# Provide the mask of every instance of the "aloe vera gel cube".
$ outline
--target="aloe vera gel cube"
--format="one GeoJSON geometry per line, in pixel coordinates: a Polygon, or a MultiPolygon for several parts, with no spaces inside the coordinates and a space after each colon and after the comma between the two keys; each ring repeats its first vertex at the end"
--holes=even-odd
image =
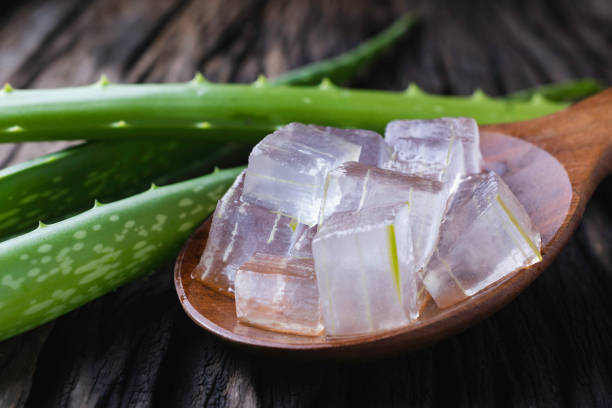
{"type": "Polygon", "coordinates": [[[210,231],[206,246],[199,263],[192,274],[208,286],[230,296],[234,295],[234,281],[237,270],[257,252],[274,255],[287,255],[295,242],[307,226],[298,224],[296,220],[273,211],[241,200],[245,175],[243,171],[219,202],[213,215],[210,231]]]}
{"type": "Polygon", "coordinates": [[[240,267],[237,274],[235,284],[236,313],[239,321],[254,326],[279,332],[309,336],[318,336],[324,331],[320,312],[318,291],[312,259],[284,257],[257,253],[249,261],[240,267]]]}
{"type": "Polygon", "coordinates": [[[390,170],[377,168],[353,162],[349,162],[340,166],[329,174],[322,211],[321,220],[325,220],[333,214],[348,211],[354,212],[364,209],[403,203],[407,205],[409,210],[406,216],[407,227],[412,231],[414,263],[418,271],[422,267],[431,254],[437,242],[439,228],[446,206],[449,194],[448,189],[444,189],[442,183],[431,177],[421,177],[390,170]]]}
{"type": "Polygon", "coordinates": [[[411,173],[428,164],[436,164],[439,168],[447,169],[447,176],[452,176],[458,173],[462,176],[481,172],[482,155],[479,148],[479,132],[477,124],[474,119],[462,117],[450,118],[451,117],[428,120],[397,120],[389,122],[385,131],[385,139],[391,147],[396,162],[390,164],[400,168],[407,166],[407,172],[411,173]],[[417,166],[410,166],[410,162],[418,160],[417,166]]]}
{"type": "Polygon", "coordinates": [[[327,335],[331,337],[354,336],[382,332],[403,326],[409,323],[411,316],[404,311],[405,297],[416,296],[416,284],[408,291],[402,283],[401,274],[410,275],[410,266],[409,236],[404,236],[410,231],[403,231],[396,221],[397,216],[404,215],[408,206],[403,205],[334,214],[321,224],[312,242],[312,247],[322,312],[327,335]],[[398,236],[405,242],[398,249],[398,236]]]}
{"type": "Polygon", "coordinates": [[[541,260],[540,248],[541,239],[524,208],[500,177],[492,172],[469,176],[461,182],[453,198],[441,227],[440,242],[425,270],[424,285],[440,308],[447,307],[472,295],[520,268],[526,267],[541,260]]]}
{"type": "Polygon", "coordinates": [[[311,226],[317,223],[327,173],[343,162],[360,160],[361,146],[346,141],[318,127],[292,123],[265,137],[251,152],[245,179],[242,200],[263,207],[276,211],[296,219],[301,223],[311,226]]]}

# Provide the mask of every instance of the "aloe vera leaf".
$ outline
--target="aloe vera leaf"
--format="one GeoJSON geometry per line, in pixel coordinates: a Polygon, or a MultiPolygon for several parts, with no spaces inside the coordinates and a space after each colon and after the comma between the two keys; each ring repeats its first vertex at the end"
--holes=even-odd
{"type": "Polygon", "coordinates": [[[81,139],[85,134],[88,139],[131,139],[161,137],[176,139],[182,138],[209,141],[240,141],[255,142],[278,126],[294,121],[324,125],[369,129],[381,132],[389,121],[394,119],[429,118],[444,116],[471,116],[481,124],[524,120],[537,117],[563,109],[567,104],[538,99],[527,102],[492,99],[478,91],[471,97],[442,96],[426,94],[413,85],[405,93],[339,88],[325,80],[318,86],[312,87],[268,85],[261,79],[252,84],[212,84],[198,77],[189,83],[169,84],[135,84],[129,85],[99,84],[81,87],[40,90],[11,90],[0,95],[0,142],[81,139]]]}
{"type": "Polygon", "coordinates": [[[603,85],[596,80],[588,78],[583,79],[547,84],[514,92],[504,98],[526,101],[538,95],[551,101],[562,101],[571,102],[583,99],[596,93],[603,90],[603,85]]]}
{"type": "Polygon", "coordinates": [[[88,301],[105,293],[122,284],[142,276],[173,256],[195,227],[213,211],[217,201],[231,184],[243,168],[234,168],[215,172],[199,178],[163,187],[154,187],[143,193],[106,205],[97,204],[90,210],[65,220],[0,243],[0,340],[32,328],[71,310],[88,301]]]}
{"type": "Polygon", "coordinates": [[[50,154],[0,171],[0,238],[34,226],[41,220],[46,221],[87,209],[93,200],[113,201],[144,190],[152,182],[163,185],[198,174],[204,174],[212,170],[216,164],[233,165],[241,164],[246,156],[242,145],[229,144],[221,147],[208,143],[164,141],[152,142],[141,140],[129,142],[91,143],[50,154]]]}
{"type": "Polygon", "coordinates": [[[301,67],[293,70],[270,80],[271,84],[284,85],[310,85],[319,83],[323,78],[328,78],[334,82],[341,84],[353,77],[358,71],[366,67],[385,51],[393,45],[405,34],[411,29],[415,22],[415,18],[409,15],[405,15],[397,20],[391,25],[370,39],[357,46],[357,47],[335,57],[301,67]]]}

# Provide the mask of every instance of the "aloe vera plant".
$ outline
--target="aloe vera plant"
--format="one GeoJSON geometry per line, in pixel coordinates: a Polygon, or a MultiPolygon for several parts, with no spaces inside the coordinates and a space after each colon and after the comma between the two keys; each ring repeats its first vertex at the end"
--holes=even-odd
{"type": "Polygon", "coordinates": [[[389,120],[463,115],[472,117],[482,124],[530,119],[560,110],[567,104],[551,102],[541,98],[534,98],[528,102],[491,99],[479,91],[469,98],[426,94],[413,85],[404,93],[340,88],[325,80],[317,87],[281,86],[270,86],[261,78],[251,85],[209,83],[199,74],[190,83],[118,85],[101,82],[90,86],[43,90],[5,90],[0,97],[0,142],[14,142],[44,140],[77,139],[85,135],[90,139],[132,139],[158,137],[205,140],[254,142],[280,125],[294,121],[342,127],[352,127],[382,131],[389,120]]]}
{"type": "Polygon", "coordinates": [[[0,243],[0,340],[4,339],[52,319],[126,282],[147,273],[174,254],[194,228],[214,210],[216,203],[243,168],[215,171],[210,175],[163,187],[153,187],[146,192],[106,205],[97,204],[90,210],[54,224],[40,227],[34,231],[0,243]]]}
{"type": "MultiPolygon", "coordinates": [[[[168,256],[172,255],[191,230],[214,209],[216,201],[235,177],[237,170],[223,172],[181,184],[152,190],[123,201],[104,206],[97,203],[90,211],[50,226],[40,223],[37,230],[0,243],[0,262],[6,268],[0,275],[0,340],[41,324],[79,306],[124,283],[146,274],[168,256]],[[162,213],[164,204],[169,205],[173,202],[185,210],[162,213]],[[179,227],[163,234],[165,223],[179,227]],[[146,241],[146,234],[156,235],[155,243],[146,241]],[[123,249],[114,248],[118,241],[123,249]],[[129,218],[124,223],[120,217],[129,218]]],[[[243,147],[230,144],[218,145],[193,141],[165,141],[126,140],[107,143],[88,143],[46,156],[0,171],[0,190],[4,199],[0,201],[0,238],[30,226],[36,220],[57,217],[82,210],[94,198],[113,200],[123,197],[142,187],[145,180],[165,184],[206,171],[214,163],[230,163],[243,158],[243,147]]],[[[331,61],[311,65],[296,72],[289,72],[276,80],[280,83],[315,81],[327,75],[337,79],[349,77],[395,41],[412,25],[408,18],[403,18],[371,41],[331,61]]],[[[13,88],[6,84],[0,97],[10,94],[13,88]]],[[[104,86],[108,81],[103,75],[98,85],[104,86]]]]}

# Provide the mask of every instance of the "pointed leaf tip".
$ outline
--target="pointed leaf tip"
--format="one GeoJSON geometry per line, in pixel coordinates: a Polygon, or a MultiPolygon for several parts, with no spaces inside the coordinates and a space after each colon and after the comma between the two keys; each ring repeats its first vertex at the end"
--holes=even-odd
{"type": "Polygon", "coordinates": [[[419,87],[416,83],[410,83],[410,84],[407,89],[406,88],[405,94],[409,96],[415,96],[424,94],[424,93],[419,87]]]}
{"type": "Polygon", "coordinates": [[[334,83],[327,77],[324,77],[321,81],[318,87],[321,89],[325,90],[326,89],[331,89],[336,87],[334,83]]]}
{"type": "Polygon", "coordinates": [[[193,84],[203,84],[208,82],[204,76],[201,72],[197,72],[194,76],[194,77],[190,82],[193,84]]]}
{"type": "Polygon", "coordinates": [[[14,88],[7,82],[2,89],[2,92],[7,94],[13,92],[14,90],[14,88]]]}
{"type": "Polygon", "coordinates": [[[104,88],[111,84],[111,83],[108,78],[105,74],[101,74],[100,78],[95,84],[96,86],[104,88]]]}
{"type": "Polygon", "coordinates": [[[253,86],[258,87],[262,87],[266,85],[267,85],[267,80],[264,74],[259,74],[257,78],[253,83],[253,86]]]}

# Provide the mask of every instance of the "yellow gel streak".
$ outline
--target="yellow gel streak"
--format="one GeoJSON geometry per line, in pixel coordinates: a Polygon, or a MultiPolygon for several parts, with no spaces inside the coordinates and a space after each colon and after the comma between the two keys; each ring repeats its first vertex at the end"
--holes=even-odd
{"type": "Polygon", "coordinates": [[[496,199],[510,220],[514,225],[525,240],[536,255],[539,261],[542,261],[542,256],[539,250],[520,225],[518,221],[511,212],[498,194],[496,199]]]}
{"type": "Polygon", "coordinates": [[[388,232],[389,248],[389,252],[390,262],[395,283],[397,292],[398,298],[400,302],[402,301],[401,294],[400,277],[399,264],[397,252],[397,248],[395,234],[393,225],[389,225],[387,228],[388,232]]]}

